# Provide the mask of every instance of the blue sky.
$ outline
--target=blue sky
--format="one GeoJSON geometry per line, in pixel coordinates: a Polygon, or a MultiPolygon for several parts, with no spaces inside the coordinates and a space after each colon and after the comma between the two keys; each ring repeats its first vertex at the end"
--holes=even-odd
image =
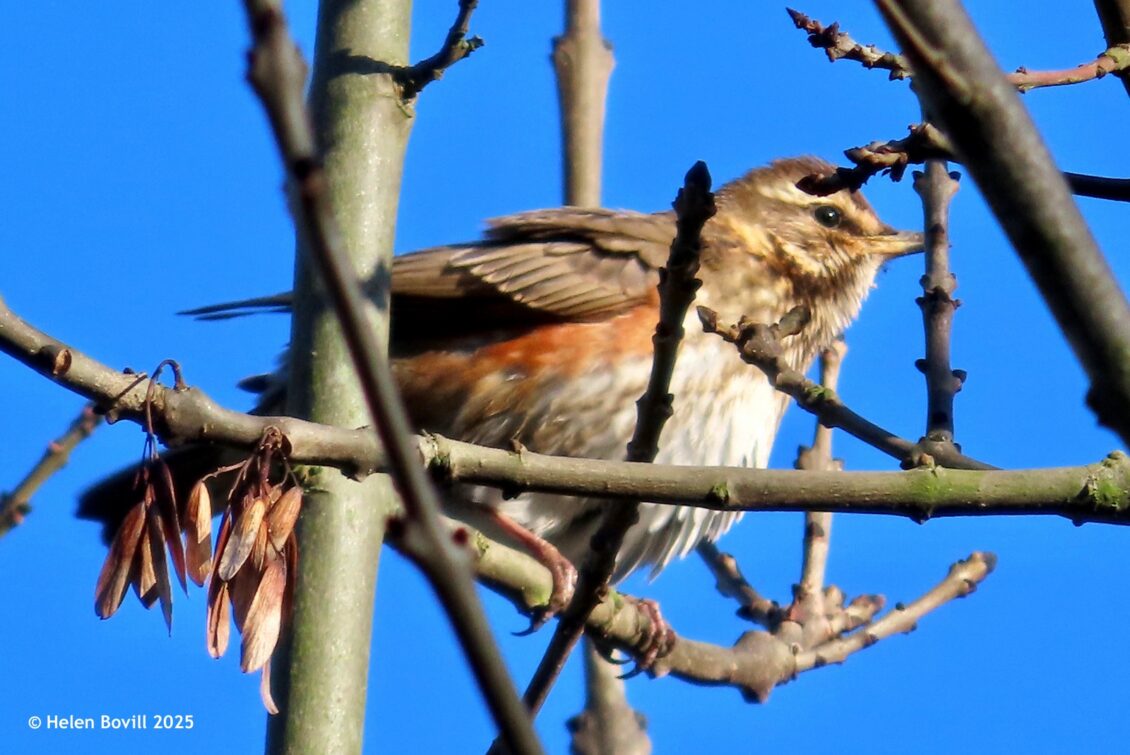
{"type": "MultiPolygon", "coordinates": [[[[260,108],[242,79],[247,35],[238,3],[178,5],[4,4],[0,21],[10,32],[0,55],[6,176],[0,184],[0,295],[27,320],[108,364],[147,370],[169,356],[181,361],[187,379],[230,407],[248,406],[235,381],[272,365],[289,329],[280,316],[204,325],[173,315],[180,308],[288,288],[293,244],[277,158],[260,108]]],[[[1116,712],[1128,663],[1118,637],[1130,621],[1124,529],[1048,519],[951,520],[920,525],[876,517],[836,518],[829,577],[849,594],[879,592],[909,602],[941,578],[951,562],[978,548],[998,553],[999,568],[975,595],[927,616],[918,629],[776,690],[768,704],[750,706],[732,689],[701,689],[668,679],[630,681],[630,700],[648,717],[656,751],[854,748],[883,752],[1017,749],[1029,752],[1112,749],[1130,734],[1130,721],[1116,712]]],[[[7,751],[257,751],[266,726],[254,677],[240,675],[236,654],[214,662],[204,650],[204,591],[177,596],[173,634],[131,598],[114,619],[101,623],[92,611],[93,586],[105,551],[94,527],[71,518],[77,493],[103,472],[138,458],[143,435],[126,425],[101,430],[41,492],[26,524],[0,541],[0,645],[9,649],[0,680],[0,733],[7,751]],[[29,732],[29,715],[193,714],[192,732],[29,732]]],[[[791,27],[782,5],[734,1],[709,4],[609,3],[603,22],[616,53],[606,136],[605,204],[644,210],[666,208],[689,165],[703,158],[719,183],[776,157],[810,152],[836,161],[847,146],[902,136],[919,111],[908,85],[844,61],[832,66],[791,27]]],[[[562,27],[559,4],[487,0],[471,24],[488,44],[422,95],[408,155],[397,235],[400,250],[475,237],[484,217],[559,204],[558,124],[548,40],[562,27]]],[[[953,208],[953,264],[959,280],[953,363],[970,374],[956,407],[957,438],[968,453],[1008,468],[1092,463],[1120,444],[1083,408],[1084,376],[971,181],[964,181],[953,208]]],[[[389,553],[381,563],[365,750],[480,752],[492,736],[488,719],[433,598],[411,566],[389,553]]],[[[841,392],[855,409],[908,437],[919,435],[925,414],[922,378],[912,365],[924,349],[916,297],[922,262],[911,258],[891,265],[852,330],[841,392]]],[[[973,14],[1003,67],[1064,68],[1091,59],[1105,46],[1090,1],[1029,3],[1022,15],[1003,3],[971,2],[973,14]]],[[[1111,78],[1070,88],[1031,92],[1024,98],[1063,168],[1130,177],[1130,157],[1109,146],[1130,100],[1111,78]]],[[[0,385],[9,400],[0,419],[3,461],[0,489],[10,488],[80,408],[82,401],[1,358],[0,385]]],[[[680,634],[729,644],[747,629],[694,558],[670,567],[653,585],[634,577],[627,591],[656,597],[680,634]]],[[[763,592],[784,601],[799,572],[800,516],[749,516],[723,543],[763,592]]],[[[524,686],[548,637],[510,638],[525,623],[509,605],[488,595],[486,601],[516,679],[524,686]]],[[[1125,235],[1126,205],[1079,200],[1125,289],[1130,281],[1125,235]]],[[[798,9],[825,21],[839,20],[858,40],[889,46],[890,38],[870,4],[812,0],[798,9]]],[[[538,721],[550,751],[567,751],[563,720],[581,709],[579,666],[573,663],[538,721]]],[[[866,192],[887,221],[904,228],[920,223],[920,208],[909,184],[875,180],[866,192]]],[[[413,34],[414,58],[432,54],[454,16],[455,2],[417,2],[413,34]]],[[[780,434],[772,465],[790,467],[797,445],[811,438],[811,419],[792,410],[780,434]]],[[[850,439],[836,439],[848,469],[893,469],[892,461],[850,439]]],[[[305,52],[312,51],[314,3],[290,3],[291,21],[305,52]]]]}

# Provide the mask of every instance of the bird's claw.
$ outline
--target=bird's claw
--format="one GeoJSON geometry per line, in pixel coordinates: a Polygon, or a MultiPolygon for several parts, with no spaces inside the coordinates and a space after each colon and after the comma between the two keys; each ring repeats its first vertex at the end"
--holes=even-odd
{"type": "Polygon", "coordinates": [[[638,608],[648,619],[648,625],[635,660],[635,666],[625,674],[621,675],[620,679],[629,679],[651,669],[657,660],[671,652],[675,644],[677,637],[662,615],[657,602],[649,599],[639,599],[638,608]]]}
{"type": "Polygon", "coordinates": [[[575,566],[558,553],[555,559],[548,558],[543,560],[543,564],[549,569],[552,579],[552,587],[549,599],[546,605],[537,607],[531,612],[529,625],[525,630],[514,632],[514,636],[528,636],[537,631],[551,619],[566,608],[572,599],[575,589],[578,575],[575,566]]]}
{"type": "Polygon", "coordinates": [[[589,635],[592,646],[598,655],[606,662],[613,665],[622,666],[632,662],[630,658],[620,658],[615,655],[615,648],[611,644],[592,634],[589,635]]]}

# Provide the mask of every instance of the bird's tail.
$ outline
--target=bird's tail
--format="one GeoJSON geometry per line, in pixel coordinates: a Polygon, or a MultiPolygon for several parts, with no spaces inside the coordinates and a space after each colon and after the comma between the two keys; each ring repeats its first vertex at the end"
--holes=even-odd
{"type": "MultiPolygon", "coordinates": [[[[110,475],[84,491],[80,498],[76,514],[79,518],[101,523],[103,542],[110,542],[129,510],[140,500],[142,493],[136,488],[137,466],[133,465],[110,475]]],[[[182,508],[190,489],[201,477],[213,471],[226,462],[224,449],[218,446],[196,445],[167,451],[161,455],[170,469],[178,508],[182,508]]]]}

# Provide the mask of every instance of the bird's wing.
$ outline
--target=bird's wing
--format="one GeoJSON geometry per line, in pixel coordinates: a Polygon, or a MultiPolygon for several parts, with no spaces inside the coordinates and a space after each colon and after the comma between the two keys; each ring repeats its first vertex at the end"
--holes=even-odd
{"type": "Polygon", "coordinates": [[[562,208],[528,212],[490,220],[485,240],[473,244],[426,249],[393,259],[392,291],[395,305],[399,299],[501,298],[552,317],[567,319],[590,319],[622,310],[647,300],[655,290],[658,269],[665,261],[676,228],[672,214],[650,214],[596,209],[562,208]]]}
{"type": "MultiPolygon", "coordinates": [[[[491,219],[483,241],[426,249],[395,257],[392,266],[393,344],[409,350],[432,345],[438,339],[456,339],[501,329],[528,327],[540,321],[589,320],[619,312],[648,301],[655,293],[659,268],[665,263],[675,231],[674,213],[649,214],[598,209],[561,208],[528,212],[491,219]]],[[[186,312],[202,319],[221,319],[268,311],[288,311],[291,294],[277,295],[209,306],[186,312]]]]}

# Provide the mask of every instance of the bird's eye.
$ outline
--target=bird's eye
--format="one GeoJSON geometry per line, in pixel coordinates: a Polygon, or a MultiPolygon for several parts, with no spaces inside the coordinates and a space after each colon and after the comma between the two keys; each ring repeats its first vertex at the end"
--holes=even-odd
{"type": "Polygon", "coordinates": [[[816,221],[826,228],[833,228],[837,227],[841,224],[843,217],[841,211],[835,207],[828,205],[820,205],[814,208],[813,214],[816,221]]]}

